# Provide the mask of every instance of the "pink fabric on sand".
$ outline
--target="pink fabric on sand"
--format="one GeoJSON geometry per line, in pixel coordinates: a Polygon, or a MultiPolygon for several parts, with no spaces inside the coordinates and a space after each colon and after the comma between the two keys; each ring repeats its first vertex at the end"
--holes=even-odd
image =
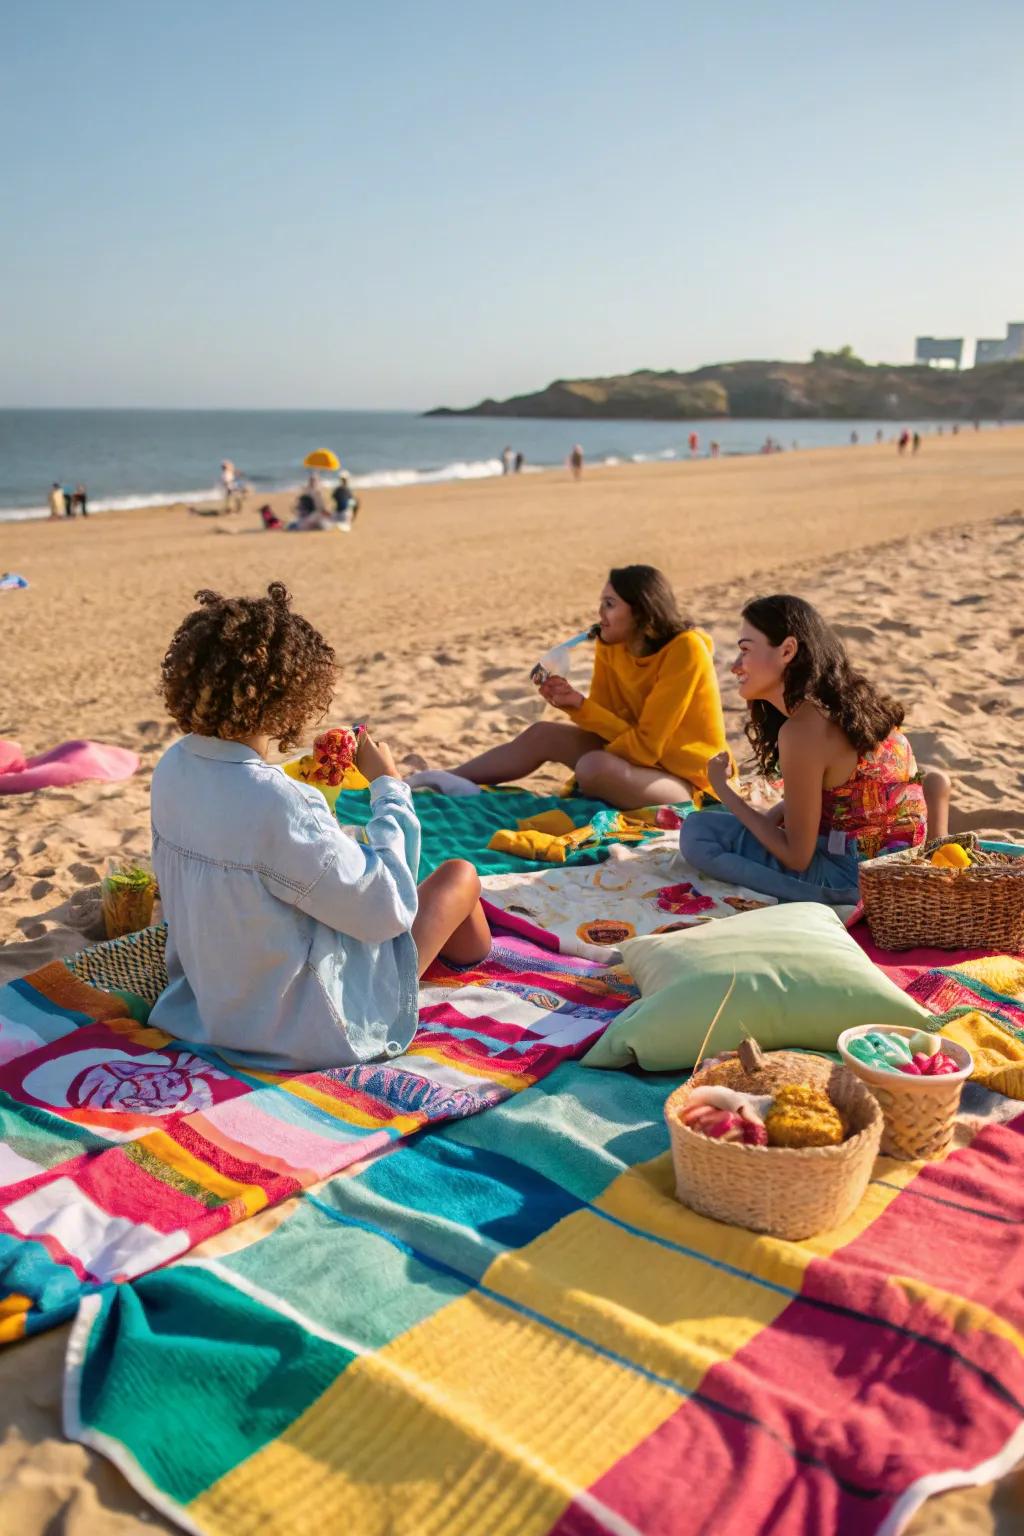
{"type": "Polygon", "coordinates": [[[874,943],[866,921],[859,921],[849,929],[851,935],[870,959],[904,990],[918,976],[929,970],[941,967],[952,967],[967,960],[979,959],[1000,953],[996,950],[984,949],[945,950],[934,948],[920,948],[897,951],[884,950],[874,943]]]}
{"type": "Polygon", "coordinates": [[[127,749],[84,740],[68,741],[35,757],[26,759],[18,742],[0,737],[0,794],[30,792],[41,788],[70,785],[86,780],[120,781],[132,776],[139,767],[139,755],[127,749]]]}

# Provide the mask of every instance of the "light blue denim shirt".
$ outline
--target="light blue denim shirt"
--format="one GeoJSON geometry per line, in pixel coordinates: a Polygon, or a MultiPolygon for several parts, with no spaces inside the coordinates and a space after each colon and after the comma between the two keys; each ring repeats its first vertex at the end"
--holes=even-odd
{"type": "Polygon", "coordinates": [[[154,770],[151,798],[154,868],[168,925],[167,958],[169,984],[152,1009],[151,1023],[181,1039],[210,1046],[245,1064],[281,1070],[336,1067],[401,1053],[413,1038],[417,1022],[417,956],[410,929],[416,914],[420,832],[407,785],[388,776],[374,781],[366,846],[342,832],[321,793],[298,782],[240,743],[189,734],[169,748],[154,770]]]}

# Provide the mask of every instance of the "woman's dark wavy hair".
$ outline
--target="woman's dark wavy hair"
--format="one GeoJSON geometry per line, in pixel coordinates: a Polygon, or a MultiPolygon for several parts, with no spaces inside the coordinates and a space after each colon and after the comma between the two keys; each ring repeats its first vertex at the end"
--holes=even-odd
{"type": "Polygon", "coordinates": [[[161,689],[168,712],[184,732],[229,739],[266,734],[285,750],[293,748],[310,722],[321,719],[330,707],[337,673],[334,650],[312,624],[290,611],[291,597],[282,582],[272,582],[263,598],[226,597],[205,588],[194,595],[199,607],[187,616],[176,631],[163,660],[161,689]]]}
{"type": "MultiPolygon", "coordinates": [[[[841,639],[809,602],[791,595],[774,595],[756,599],[743,608],[743,618],[777,647],[790,635],[797,640],[797,652],[784,670],[783,693],[788,714],[803,701],[811,698],[840,727],[860,756],[874,748],[904,722],[904,710],[896,700],[878,692],[865,676],[853,668],[841,639]]],[[[762,774],[773,773],[778,767],[778,735],[786,716],[766,700],[751,701],[745,731],[762,774]]]]}
{"type": "MultiPolygon", "coordinates": [[[[674,593],[666,577],[654,567],[644,564],[634,564],[609,571],[608,581],[619,598],[631,608],[634,620],[644,639],[645,654],[654,654],[681,633],[693,627],[692,620],[682,616],[674,593]]],[[[590,633],[599,639],[600,626],[595,626],[590,633]]]]}

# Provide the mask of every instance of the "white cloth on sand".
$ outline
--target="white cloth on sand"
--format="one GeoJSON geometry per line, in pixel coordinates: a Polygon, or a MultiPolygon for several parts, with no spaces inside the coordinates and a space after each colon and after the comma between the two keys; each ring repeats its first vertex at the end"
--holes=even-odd
{"type": "Polygon", "coordinates": [[[459,775],[448,771],[438,769],[416,771],[406,776],[405,782],[413,789],[433,789],[445,794],[456,796],[478,795],[482,792],[481,786],[459,775]]]}

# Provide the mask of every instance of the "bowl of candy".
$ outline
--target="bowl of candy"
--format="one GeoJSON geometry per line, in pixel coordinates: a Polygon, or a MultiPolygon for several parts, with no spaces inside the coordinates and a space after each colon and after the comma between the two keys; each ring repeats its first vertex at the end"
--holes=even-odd
{"type": "Polygon", "coordinates": [[[950,1145],[963,1086],[975,1068],[972,1057],[964,1047],[940,1035],[906,1026],[882,1026],[867,1024],[848,1029],[839,1036],[837,1047],[844,1064],[869,1088],[880,1104],[884,1119],[881,1153],[906,1160],[935,1158],[943,1154],[950,1145]]]}

